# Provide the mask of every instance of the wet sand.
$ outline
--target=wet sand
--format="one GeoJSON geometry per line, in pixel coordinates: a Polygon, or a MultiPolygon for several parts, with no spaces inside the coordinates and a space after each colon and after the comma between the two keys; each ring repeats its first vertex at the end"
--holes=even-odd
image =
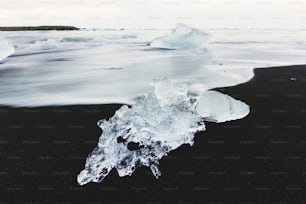
{"type": "Polygon", "coordinates": [[[255,69],[255,77],[247,83],[231,87],[216,89],[244,101],[251,106],[251,114],[245,119],[219,124],[207,123],[207,131],[196,134],[194,147],[186,145],[172,152],[160,161],[160,168],[162,175],[158,181],[154,178],[149,169],[143,167],[136,170],[133,176],[120,178],[115,170],[100,184],[91,183],[81,187],[76,183],[76,175],[83,169],[87,155],[97,144],[101,131],[96,125],[97,120],[111,117],[121,105],[67,106],[32,108],[20,108],[0,107],[0,203],[142,203],[276,203],[306,203],[305,192],[306,165],[305,161],[306,149],[306,66],[292,66],[288,67],[255,69]]]}

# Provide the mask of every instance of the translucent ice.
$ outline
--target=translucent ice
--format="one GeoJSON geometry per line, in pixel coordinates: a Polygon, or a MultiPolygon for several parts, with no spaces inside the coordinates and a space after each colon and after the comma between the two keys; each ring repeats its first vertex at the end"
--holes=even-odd
{"type": "Polygon", "coordinates": [[[188,25],[182,24],[177,24],[175,28],[172,32],[171,34],[161,37],[158,38],[154,40],[150,43],[150,46],[155,48],[172,49],[191,49],[202,48],[205,44],[206,43],[208,38],[208,34],[197,29],[189,27],[188,25]]]}
{"type": "MultiPolygon", "coordinates": [[[[153,84],[154,88],[142,97],[138,98],[136,102],[132,107],[122,106],[109,121],[102,120],[97,123],[103,130],[98,145],[88,157],[86,161],[85,169],[79,175],[77,181],[81,185],[91,182],[101,182],[110,172],[115,167],[120,177],[132,174],[136,168],[142,166],[146,166],[150,168],[154,176],[158,178],[161,174],[158,168],[159,160],[173,150],[184,144],[192,145],[194,136],[196,132],[205,130],[204,120],[207,115],[201,116],[196,108],[199,102],[199,97],[188,94],[188,86],[175,87],[170,81],[166,80],[157,81],[153,84]]],[[[231,103],[228,108],[232,108],[232,114],[226,114],[227,118],[232,117],[236,119],[240,117],[244,117],[239,110],[240,106],[236,107],[237,103],[231,103]],[[238,115],[234,115],[237,111],[238,115]]],[[[222,94],[214,95],[209,95],[209,100],[217,100],[231,97],[222,94]],[[211,96],[217,96],[213,99],[211,96]]],[[[200,96],[206,104],[217,106],[213,103],[206,103],[207,100],[202,98],[206,95],[200,96]]],[[[220,121],[220,116],[218,112],[216,121],[220,121]]],[[[221,104],[223,110],[228,103],[221,104]]],[[[214,120],[214,114],[209,120],[214,120]]]]}
{"type": "Polygon", "coordinates": [[[207,91],[201,94],[199,103],[196,109],[201,116],[205,118],[206,121],[216,122],[219,123],[228,121],[232,120],[236,120],[244,117],[249,114],[250,110],[249,106],[243,102],[235,99],[227,95],[214,91],[207,91]]]}
{"type": "Polygon", "coordinates": [[[14,51],[13,45],[12,47],[7,40],[0,36],[0,61],[11,55],[14,51]]]}

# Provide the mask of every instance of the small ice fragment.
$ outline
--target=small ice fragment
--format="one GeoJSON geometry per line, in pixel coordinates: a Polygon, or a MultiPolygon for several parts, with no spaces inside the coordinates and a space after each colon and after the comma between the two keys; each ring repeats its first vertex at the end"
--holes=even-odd
{"type": "Polygon", "coordinates": [[[248,105],[241,101],[235,99],[227,95],[214,91],[207,91],[201,94],[199,103],[197,107],[197,110],[200,115],[205,118],[205,121],[208,121],[220,123],[228,121],[235,120],[246,117],[249,113],[250,112],[250,108],[248,105]]]}
{"type": "Polygon", "coordinates": [[[1,36],[0,37],[0,61],[1,61],[9,56],[15,52],[13,51],[15,51],[13,46],[9,44],[9,43],[6,39],[1,36]]]}
{"type": "Polygon", "coordinates": [[[177,24],[174,30],[168,35],[160,37],[154,40],[150,43],[150,46],[155,48],[172,49],[195,49],[204,47],[208,39],[208,34],[199,30],[195,28],[192,28],[187,25],[183,24],[177,24]]]}

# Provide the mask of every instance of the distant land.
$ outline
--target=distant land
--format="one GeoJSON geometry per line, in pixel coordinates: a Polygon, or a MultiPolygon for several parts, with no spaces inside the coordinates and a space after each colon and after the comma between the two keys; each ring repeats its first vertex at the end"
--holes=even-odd
{"type": "Polygon", "coordinates": [[[61,31],[76,30],[80,30],[79,28],[72,26],[11,26],[7,27],[0,27],[0,31],[45,31],[56,30],[61,31]]]}

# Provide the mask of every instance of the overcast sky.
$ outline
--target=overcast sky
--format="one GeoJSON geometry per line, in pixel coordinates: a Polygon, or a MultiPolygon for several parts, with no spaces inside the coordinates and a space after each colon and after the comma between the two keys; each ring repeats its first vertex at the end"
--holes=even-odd
{"type": "Polygon", "coordinates": [[[202,28],[306,28],[306,0],[85,0],[0,0],[0,26],[25,25],[74,25],[80,27],[87,27],[116,28],[120,27],[129,28],[167,28],[172,27],[179,22],[202,28]]]}

